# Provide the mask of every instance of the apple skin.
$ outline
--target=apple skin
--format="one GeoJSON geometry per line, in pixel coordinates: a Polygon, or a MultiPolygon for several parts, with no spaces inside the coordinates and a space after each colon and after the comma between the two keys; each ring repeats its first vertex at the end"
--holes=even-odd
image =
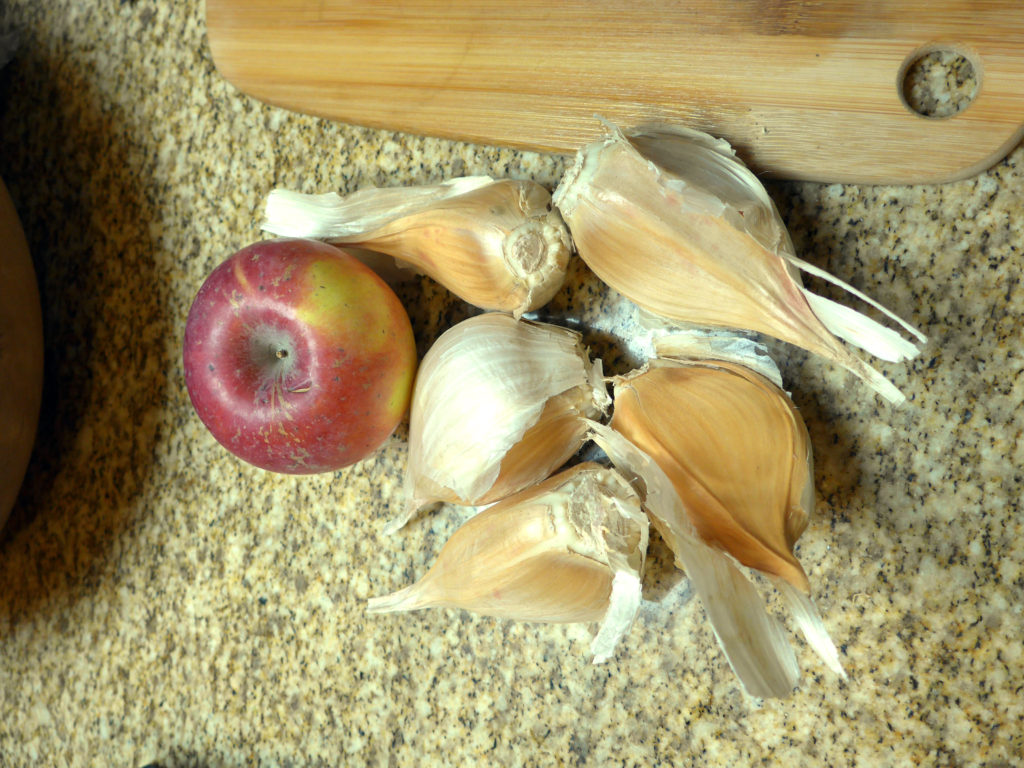
{"type": "Polygon", "coordinates": [[[318,241],[283,238],[254,243],[231,256],[210,274],[198,292],[185,323],[183,358],[186,385],[195,411],[214,437],[231,453],[260,468],[280,473],[305,474],[333,471],[360,461],[381,446],[401,421],[408,408],[418,358],[409,317],[396,295],[377,275],[346,251],[318,241]]]}

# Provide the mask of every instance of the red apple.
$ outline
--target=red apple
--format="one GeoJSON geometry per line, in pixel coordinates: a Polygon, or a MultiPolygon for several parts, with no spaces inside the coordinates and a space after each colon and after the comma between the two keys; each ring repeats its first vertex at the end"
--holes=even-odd
{"type": "Polygon", "coordinates": [[[186,386],[197,414],[216,439],[233,454],[261,468],[281,473],[304,474],[332,471],[357,462],[376,450],[393,432],[408,408],[417,359],[409,317],[395,294],[374,272],[343,250],[314,240],[280,239],[255,243],[234,254],[211,273],[200,289],[189,312],[184,335],[184,365],[186,386]]]}

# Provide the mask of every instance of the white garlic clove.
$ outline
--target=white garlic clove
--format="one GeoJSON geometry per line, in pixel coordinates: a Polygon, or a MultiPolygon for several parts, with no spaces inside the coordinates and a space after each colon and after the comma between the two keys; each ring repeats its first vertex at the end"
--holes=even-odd
{"type": "Polygon", "coordinates": [[[412,399],[409,434],[409,454],[406,477],[408,503],[402,514],[386,528],[389,532],[399,529],[416,511],[435,501],[449,501],[469,505],[486,504],[540,482],[564,464],[585,443],[586,429],[582,420],[598,416],[610,404],[599,360],[591,361],[576,332],[556,326],[519,320],[501,313],[488,313],[468,319],[446,331],[428,351],[420,365],[412,399]]]}
{"type": "Polygon", "coordinates": [[[674,361],[655,359],[647,370],[616,379],[612,427],[659,464],[673,483],[691,523],[702,540],[730,554],[744,565],[783,578],[806,592],[808,578],[791,550],[808,522],[807,499],[814,503],[810,440],[803,422],[788,396],[767,379],[741,365],[725,361],[674,361]]]}

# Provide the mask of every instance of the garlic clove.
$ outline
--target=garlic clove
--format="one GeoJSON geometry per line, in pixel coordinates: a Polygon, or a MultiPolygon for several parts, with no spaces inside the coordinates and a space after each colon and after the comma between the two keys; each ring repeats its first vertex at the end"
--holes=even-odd
{"type": "Polygon", "coordinates": [[[764,614],[763,602],[731,560],[770,576],[809,643],[835,673],[845,678],[836,650],[811,599],[809,580],[792,550],[814,510],[813,461],[807,429],[788,396],[782,391],[761,347],[723,336],[694,333],[655,338],[655,348],[660,355],[645,369],[615,380],[615,407],[609,427],[591,424],[592,436],[621,470],[642,479],[645,506],[702,598],[721,645],[745,687],[755,695],[785,695],[796,681],[795,662],[787,640],[764,614]],[[759,366],[767,375],[754,371],[747,363],[759,366]],[[718,359],[693,359],[699,353],[718,359]]]}
{"type": "MultiPolygon", "coordinates": [[[[799,272],[804,271],[830,282],[883,313],[922,343],[927,342],[924,334],[876,301],[828,272],[797,257],[789,234],[778,211],[759,178],[741,162],[727,141],[685,127],[663,126],[641,129],[630,133],[628,140],[643,156],[690,187],[690,195],[695,189],[703,190],[719,203],[723,203],[722,214],[736,227],[746,232],[765,248],[779,255],[788,262],[790,275],[799,283],[799,272]]],[[[860,342],[855,336],[849,342],[861,346],[860,342]]]]}
{"type": "Polygon", "coordinates": [[[471,505],[490,503],[547,478],[578,450],[586,439],[583,419],[597,417],[610,403],[599,360],[591,361],[576,332],[556,326],[522,320],[500,313],[488,313],[468,319],[446,331],[428,351],[420,365],[412,399],[409,433],[409,455],[406,474],[407,509],[386,528],[391,533],[405,524],[417,510],[439,500],[471,505]]]}
{"type": "Polygon", "coordinates": [[[671,479],[700,539],[729,553],[744,565],[780,577],[807,592],[808,579],[791,549],[808,522],[805,488],[814,487],[807,430],[787,395],[770,382],[747,368],[725,361],[681,363],[658,360],[646,371],[616,380],[612,427],[657,462],[671,479]]]}
{"type": "Polygon", "coordinates": [[[552,209],[550,193],[534,181],[465,177],[435,185],[365,189],[343,198],[336,194],[308,195],[280,189],[271,191],[266,204],[264,229],[272,233],[326,239],[334,243],[355,245],[390,255],[426,274],[466,301],[484,309],[511,312],[517,316],[545,305],[564,284],[571,246],[568,232],[558,213],[552,209]]]}
{"type": "Polygon", "coordinates": [[[532,488],[513,495],[470,518],[452,535],[427,573],[414,584],[392,594],[369,600],[369,612],[392,612],[434,607],[453,607],[500,618],[545,622],[603,622],[591,647],[596,663],[609,657],[620,638],[629,630],[640,604],[640,586],[648,540],[648,521],[631,486],[616,471],[586,462],[565,471],[532,488]]]}
{"type": "Polygon", "coordinates": [[[766,612],[760,595],[727,555],[703,542],[696,533],[669,478],[656,462],[607,425],[593,422],[591,435],[620,471],[642,488],[641,497],[654,525],[673,551],[678,566],[683,569],[704,606],[718,643],[734,672],[750,695],[761,697],[782,697],[790,694],[798,679],[799,673],[795,656],[780,624],[766,612]]]}
{"type": "MultiPolygon", "coordinates": [[[[811,271],[871,301],[844,283],[796,258],[785,226],[760,181],[734,155],[726,143],[693,131],[661,129],[625,136],[619,131],[582,149],[552,198],[566,220],[580,256],[603,281],[648,311],[672,321],[759,331],[819,354],[847,368],[896,405],[905,399],[895,386],[843,345],[838,336],[888,360],[903,360],[917,355],[918,347],[872,319],[810,294],[800,285],[799,270],[811,271]]],[[[924,336],[900,321],[921,342],[924,336]]]]}

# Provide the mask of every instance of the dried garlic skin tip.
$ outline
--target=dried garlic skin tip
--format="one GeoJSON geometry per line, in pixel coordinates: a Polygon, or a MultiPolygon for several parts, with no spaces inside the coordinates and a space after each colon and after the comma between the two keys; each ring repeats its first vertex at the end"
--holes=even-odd
{"type": "Polygon", "coordinates": [[[267,199],[265,229],[273,233],[302,232],[300,236],[324,238],[338,244],[355,245],[392,256],[436,280],[464,300],[483,309],[512,312],[517,317],[548,303],[564,283],[571,249],[569,233],[558,212],[552,208],[550,192],[533,181],[468,177],[428,186],[365,189],[343,198],[335,194],[307,195],[275,189],[267,199]]]}
{"type": "Polygon", "coordinates": [[[615,471],[593,463],[583,463],[565,471],[532,488],[513,495],[470,518],[450,538],[427,573],[414,584],[388,596],[370,599],[369,612],[392,612],[434,607],[453,607],[500,618],[554,623],[598,621],[609,618],[614,582],[624,578],[634,585],[635,600],[626,602],[633,615],[616,625],[614,643],[630,626],[637,607],[648,542],[648,521],[631,486],[615,471]]]}
{"type": "Polygon", "coordinates": [[[794,544],[805,529],[814,504],[812,456],[807,428],[787,395],[766,378],[738,364],[721,361],[683,364],[660,361],[648,370],[616,381],[612,427],[655,461],[669,477],[700,539],[734,556],[741,564],[783,579],[806,593],[810,590],[806,574],[793,553],[794,544]]]}
{"type": "Polygon", "coordinates": [[[732,153],[724,142],[694,131],[662,129],[627,137],[617,132],[582,149],[554,193],[554,201],[569,226],[579,254],[598,277],[644,309],[672,321],[751,330],[771,335],[837,362],[868,383],[890,402],[900,403],[904,398],[889,381],[842,345],[836,334],[884,359],[898,361],[916,356],[917,346],[860,313],[806,291],[800,283],[799,267],[840,285],[879,308],[923,341],[925,337],[876,303],[825,272],[797,259],[780,216],[759,181],[732,153]]]}
{"type": "Polygon", "coordinates": [[[468,319],[445,332],[425,355],[417,374],[410,414],[409,455],[406,476],[408,504],[404,514],[388,526],[389,532],[401,527],[419,509],[438,500],[471,505],[490,503],[547,478],[581,448],[587,432],[585,420],[600,415],[610,403],[598,360],[591,362],[578,333],[558,326],[519,320],[501,313],[488,313],[468,319]]]}

